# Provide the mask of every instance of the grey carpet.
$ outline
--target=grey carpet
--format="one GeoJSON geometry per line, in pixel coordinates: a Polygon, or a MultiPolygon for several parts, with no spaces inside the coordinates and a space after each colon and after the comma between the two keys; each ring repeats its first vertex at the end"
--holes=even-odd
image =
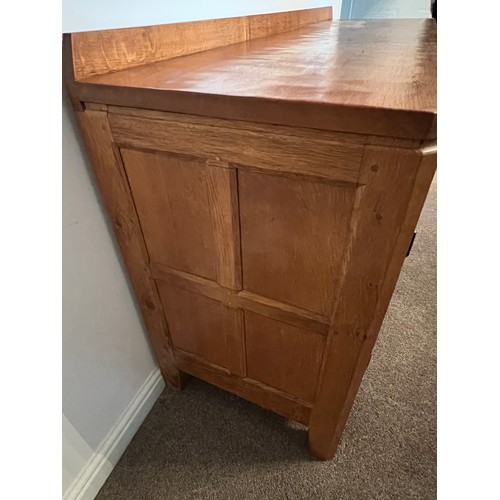
{"type": "Polygon", "coordinates": [[[194,378],[181,393],[165,390],[98,495],[97,500],[114,499],[218,499],[283,499],[294,500],[333,499],[337,500],[390,499],[436,499],[436,186],[434,182],[417,227],[418,234],[411,255],[407,258],[368,369],[362,383],[335,458],[327,463],[310,458],[307,449],[306,429],[194,378]]]}

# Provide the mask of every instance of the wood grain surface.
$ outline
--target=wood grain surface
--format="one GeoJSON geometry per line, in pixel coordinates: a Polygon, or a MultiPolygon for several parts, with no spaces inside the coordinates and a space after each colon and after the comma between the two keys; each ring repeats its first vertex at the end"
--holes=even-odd
{"type": "MultiPolygon", "coordinates": [[[[309,140],[314,142],[319,140],[329,142],[353,145],[377,145],[412,149],[419,148],[422,144],[421,140],[404,139],[393,137],[372,136],[359,133],[352,133],[268,124],[244,121],[223,119],[180,113],[172,113],[148,109],[133,108],[125,106],[103,105],[113,114],[127,115],[158,120],[174,121],[178,123],[226,128],[233,128],[243,130],[249,133],[261,133],[275,135],[284,135],[293,140],[309,140]]],[[[103,106],[96,103],[85,103],[86,106],[103,106]]],[[[428,143],[436,143],[429,139],[428,143]]]]}
{"type": "Polygon", "coordinates": [[[237,169],[230,167],[228,163],[219,161],[207,160],[206,172],[208,183],[209,204],[211,213],[212,229],[214,235],[216,250],[217,281],[220,285],[237,290],[241,290],[242,282],[239,212],[237,169]]]}
{"type": "Polygon", "coordinates": [[[245,290],[324,315],[329,315],[337,287],[344,247],[349,227],[349,221],[353,206],[355,189],[337,186],[306,179],[291,179],[242,170],[239,173],[239,187],[241,222],[241,239],[243,270],[243,286],[245,290]]]}
{"type": "Polygon", "coordinates": [[[243,290],[239,292],[223,287],[213,281],[169,268],[159,263],[152,262],[150,266],[153,277],[160,281],[221,302],[230,307],[239,308],[257,313],[300,328],[324,335],[328,333],[329,318],[325,316],[288,304],[265,297],[243,290]]]}
{"type": "Polygon", "coordinates": [[[176,269],[213,279],[217,277],[217,252],[211,224],[206,167],[203,161],[192,158],[182,158],[178,156],[159,153],[145,153],[121,148],[121,152],[141,224],[151,260],[163,263],[176,269]],[[164,244],[167,242],[175,242],[175,244],[164,244]]]}
{"type": "Polygon", "coordinates": [[[143,87],[220,95],[277,99],[285,101],[303,101],[434,113],[436,109],[435,83],[436,79],[435,38],[435,21],[428,19],[393,19],[389,20],[327,21],[273,36],[218,48],[205,52],[110,74],[92,77],[89,82],[121,86],[143,87]]]}
{"type": "Polygon", "coordinates": [[[309,425],[309,448],[313,455],[324,460],[333,457],[370,357],[436,167],[436,23],[432,20],[321,21],[331,15],[330,8],[271,15],[64,36],[64,77],[147,327],[155,353],[167,383],[180,388],[184,373],[196,376],[289,418],[309,425]]]}
{"type": "Polygon", "coordinates": [[[360,182],[364,185],[358,189],[356,206],[351,223],[350,241],[346,249],[341,289],[332,314],[332,325],[325,350],[321,378],[309,427],[309,445],[312,454],[324,460],[333,457],[364,372],[368,364],[372,350],[401,268],[412,235],[435,170],[435,163],[432,158],[422,162],[422,153],[385,148],[367,147],[363,162],[360,182]]]}
{"type": "Polygon", "coordinates": [[[298,397],[302,400],[313,403],[321,362],[325,340],[324,336],[310,333],[301,329],[252,312],[245,311],[245,328],[247,371],[248,377],[298,397]]]}
{"type": "Polygon", "coordinates": [[[109,117],[115,139],[120,144],[126,147],[191,155],[212,160],[217,159],[224,162],[249,166],[260,169],[315,176],[345,182],[357,182],[363,149],[362,146],[343,143],[322,137],[316,138],[310,135],[302,137],[287,127],[276,129],[254,131],[243,128],[216,126],[206,123],[177,119],[177,115],[167,114],[152,119],[148,116],[129,115],[110,113],[109,117]]]}
{"type": "Polygon", "coordinates": [[[435,138],[436,92],[436,22],[431,19],[326,21],[306,26],[289,32],[217,48],[204,52],[103,75],[96,75],[76,84],[81,99],[114,104],[226,118],[404,138],[435,138]]]}
{"type": "Polygon", "coordinates": [[[222,46],[293,30],[307,24],[332,19],[332,7],[324,7],[303,10],[189,22],[132,28],[73,33],[72,37],[73,45],[74,72],[77,80],[100,74],[117,71],[136,66],[170,59],[208,50],[222,46]]]}
{"type": "Polygon", "coordinates": [[[158,287],[169,325],[173,346],[184,350],[224,368],[228,369],[230,373],[241,376],[245,376],[245,356],[244,343],[242,339],[243,329],[241,311],[228,307],[221,302],[196,293],[189,292],[184,289],[158,281],[158,287]]]}

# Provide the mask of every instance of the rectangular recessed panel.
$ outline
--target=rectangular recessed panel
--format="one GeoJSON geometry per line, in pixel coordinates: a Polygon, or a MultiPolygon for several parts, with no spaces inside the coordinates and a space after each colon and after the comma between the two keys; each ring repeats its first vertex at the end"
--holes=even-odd
{"type": "Polygon", "coordinates": [[[315,393],[324,345],[325,337],[245,310],[245,327],[247,358],[247,377],[281,390],[291,395],[311,403],[315,393]]]}
{"type": "Polygon", "coordinates": [[[182,271],[188,272],[211,279],[216,279],[215,252],[207,188],[206,167],[203,161],[155,152],[151,153],[122,149],[121,152],[150,257],[151,260],[182,271]]]}
{"type": "Polygon", "coordinates": [[[248,291],[329,316],[341,272],[340,268],[353,206],[355,189],[304,178],[297,179],[257,173],[239,169],[239,181],[243,278],[243,288],[248,291]]]}
{"type": "Polygon", "coordinates": [[[235,309],[231,309],[220,302],[186,290],[157,281],[160,294],[172,340],[174,346],[230,370],[233,373],[240,373],[241,369],[240,361],[241,357],[238,342],[242,326],[238,316],[242,312],[235,309]]]}

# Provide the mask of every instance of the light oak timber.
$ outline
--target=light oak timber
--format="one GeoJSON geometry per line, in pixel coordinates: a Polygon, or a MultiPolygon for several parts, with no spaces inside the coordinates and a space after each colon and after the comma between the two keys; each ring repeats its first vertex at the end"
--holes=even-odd
{"type": "Polygon", "coordinates": [[[88,78],[84,81],[74,81],[79,100],[239,120],[418,140],[435,138],[436,96],[436,22],[431,19],[399,19],[391,20],[325,21],[289,32],[217,48],[207,51],[88,78]]]}
{"type": "Polygon", "coordinates": [[[302,138],[295,134],[288,134],[284,128],[275,133],[263,131],[256,133],[243,129],[217,127],[172,120],[167,117],[157,120],[146,117],[110,113],[109,119],[116,142],[125,147],[146,149],[193,155],[212,160],[216,156],[223,162],[232,163],[273,170],[312,175],[343,182],[357,182],[359,167],[363,151],[362,146],[338,143],[326,140],[316,140],[312,137],[302,138]]]}
{"type": "Polygon", "coordinates": [[[223,287],[213,281],[169,268],[161,264],[151,262],[151,271],[154,278],[169,284],[224,303],[229,307],[245,309],[283,322],[290,325],[302,328],[321,335],[326,335],[328,331],[329,318],[319,314],[271,299],[246,291],[237,292],[223,287]]]}
{"type": "Polygon", "coordinates": [[[92,103],[86,102],[88,103],[84,103],[84,106],[85,110],[92,111],[102,111],[107,112],[109,107],[105,104],[97,103],[92,103]]]}
{"type": "Polygon", "coordinates": [[[118,114],[142,117],[148,117],[154,119],[209,126],[240,129],[256,133],[263,132],[273,134],[281,133],[301,140],[310,139],[314,141],[322,140],[329,142],[346,143],[363,146],[368,145],[395,146],[402,148],[414,149],[419,148],[422,142],[421,140],[404,139],[392,137],[374,136],[355,133],[336,132],[336,131],[295,127],[263,123],[215,118],[181,113],[176,113],[146,109],[133,108],[124,106],[108,106],[109,111],[114,114],[118,114]]]}
{"type": "Polygon", "coordinates": [[[220,286],[216,281],[208,280],[205,278],[170,268],[162,264],[151,262],[150,267],[152,275],[154,279],[163,281],[168,284],[188,291],[194,293],[222,302],[229,306],[232,306],[232,298],[234,295],[234,291],[220,286]]]}
{"type": "Polygon", "coordinates": [[[311,453],[321,459],[327,459],[333,457],[356,394],[369,361],[373,347],[405,257],[406,252],[435,170],[435,162],[418,152],[408,152],[385,148],[367,147],[363,161],[361,176],[360,198],[353,216],[353,226],[341,292],[332,316],[332,324],[327,343],[321,377],[309,426],[309,444],[311,453]]]}
{"type": "Polygon", "coordinates": [[[69,35],[63,37],[63,77],[73,106],[81,120],[82,132],[143,314],[155,353],[167,382],[180,387],[184,374],[191,374],[271,410],[309,426],[309,447],[313,455],[323,460],[333,457],[369,360],[436,167],[436,25],[434,20],[390,20],[328,21],[332,9],[312,9],[308,11],[69,35]]]}
{"type": "Polygon", "coordinates": [[[269,298],[260,296],[251,292],[241,291],[236,295],[234,303],[240,305],[242,308],[277,320],[321,335],[326,335],[328,331],[329,321],[329,317],[288,304],[283,303],[269,298]]]}
{"type": "Polygon", "coordinates": [[[233,376],[226,370],[214,364],[208,362],[179,349],[174,349],[175,358],[180,369],[193,376],[199,378],[263,407],[271,410],[285,417],[307,425],[311,410],[311,405],[274,388],[247,378],[240,378],[233,376]]]}
{"type": "Polygon", "coordinates": [[[73,41],[73,56],[75,76],[78,81],[90,76],[119,71],[124,69],[205,51],[218,47],[254,39],[293,30],[308,24],[332,19],[332,7],[326,7],[286,12],[207,20],[152,26],[74,33],[72,37],[73,41]]]}
{"type": "Polygon", "coordinates": [[[88,110],[84,112],[77,112],[78,121],[97,180],[128,270],[157,360],[166,383],[175,388],[181,388],[184,382],[181,372],[176,368],[172,352],[172,346],[166,321],[155,283],[151,276],[148,265],[149,259],[126,176],[118,149],[114,146],[106,112],[88,110]]]}
{"type": "Polygon", "coordinates": [[[327,316],[338,287],[337,281],[349,227],[349,220],[353,206],[355,189],[346,185],[339,186],[306,178],[294,179],[264,175],[239,168],[239,186],[243,283],[245,290],[327,316]]]}
{"type": "Polygon", "coordinates": [[[212,217],[207,207],[210,203],[209,184],[206,162],[195,157],[185,157],[157,152],[146,152],[120,148],[144,236],[151,260],[160,262],[177,269],[211,279],[216,279],[218,270],[217,257],[219,252],[212,228],[212,217]],[[167,241],[176,243],[166,245],[167,241]]]}
{"type": "Polygon", "coordinates": [[[220,285],[237,290],[241,290],[242,285],[241,272],[240,233],[237,182],[237,172],[235,168],[231,168],[228,163],[215,160],[207,160],[208,167],[206,171],[208,184],[209,202],[211,214],[213,231],[217,256],[217,280],[220,285]]]}
{"type": "Polygon", "coordinates": [[[184,114],[205,116],[222,119],[288,126],[381,137],[381,142],[385,142],[387,137],[393,136],[393,143],[400,142],[406,144],[417,142],[425,138],[436,139],[435,115],[433,111],[423,112],[372,108],[358,105],[350,106],[294,100],[282,102],[278,99],[259,97],[235,97],[230,95],[208,94],[168,89],[157,89],[144,86],[133,86],[106,84],[89,81],[83,82],[75,81],[74,90],[78,100],[85,101],[101,102],[116,106],[128,106],[184,114]]]}
{"type": "Polygon", "coordinates": [[[231,308],[222,302],[188,290],[179,288],[161,281],[157,281],[159,292],[168,321],[173,347],[182,349],[208,361],[223,367],[236,376],[244,376],[246,372],[244,341],[244,328],[241,310],[231,308]]]}
{"type": "MultiPolygon", "coordinates": [[[[402,128],[401,138],[412,132],[427,133],[433,125],[436,108],[436,22],[431,19],[397,19],[391,20],[373,19],[369,20],[335,20],[311,24],[292,31],[245,42],[228,45],[208,51],[106,74],[91,77],[84,82],[119,88],[133,87],[172,91],[181,94],[204,92],[207,102],[210,96],[233,97],[236,102],[249,98],[261,98],[289,104],[299,102],[306,104],[329,107],[331,111],[356,110],[359,116],[367,116],[376,110],[384,128],[390,126],[387,117],[393,117],[402,128]]],[[[360,131],[360,124],[352,122],[343,126],[355,125],[355,131],[360,131]]],[[[348,121],[348,113],[341,117],[348,121]]]]}
{"type": "Polygon", "coordinates": [[[415,153],[420,161],[409,204],[407,208],[406,215],[398,236],[391,261],[389,263],[386,273],[382,299],[379,304],[370,332],[372,335],[380,329],[384,317],[398,279],[403,264],[421,212],[423,207],[431,184],[434,177],[437,165],[437,145],[435,144],[423,148],[415,153]]]}
{"type": "Polygon", "coordinates": [[[228,333],[227,338],[227,347],[230,354],[231,362],[233,369],[233,373],[242,377],[247,377],[247,371],[246,350],[245,341],[245,334],[244,311],[241,309],[227,307],[224,312],[224,321],[228,333]]]}
{"type": "Polygon", "coordinates": [[[298,397],[302,400],[313,403],[325,341],[325,337],[320,335],[313,335],[308,331],[250,311],[245,311],[245,327],[247,372],[249,377],[298,397]]]}

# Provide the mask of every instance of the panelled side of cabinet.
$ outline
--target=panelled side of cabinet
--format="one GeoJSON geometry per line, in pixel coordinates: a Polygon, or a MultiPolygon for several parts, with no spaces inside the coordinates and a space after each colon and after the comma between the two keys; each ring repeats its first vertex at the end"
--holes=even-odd
{"type": "MultiPolygon", "coordinates": [[[[435,149],[406,149],[360,144],[329,132],[328,139],[312,132],[296,145],[300,161],[290,168],[264,152],[267,141],[280,140],[293,132],[284,127],[252,131],[253,145],[249,150],[227,140],[236,125],[217,120],[181,117],[188,137],[194,128],[201,139],[195,144],[190,140],[173,141],[171,133],[175,117],[168,113],[149,116],[150,112],[118,110],[108,114],[106,109],[88,106],[79,119],[147,325],[164,376],[171,385],[181,387],[182,372],[194,375],[283,415],[309,425],[310,452],[323,460],[333,455],[368,361],[435,168],[435,149]],[[298,152],[314,149],[316,142],[331,151],[343,151],[324,163],[298,152]],[[295,169],[302,161],[305,168],[295,169]]],[[[237,133],[242,135],[255,124],[241,124],[237,133]]]]}
{"type": "Polygon", "coordinates": [[[310,453],[323,460],[333,456],[368,362],[436,167],[435,124],[436,25],[432,20],[331,21],[331,7],[290,12],[65,35],[63,41],[63,72],[66,85],[163,376],[169,385],[180,389],[187,375],[195,376],[309,427],[310,453]]]}
{"type": "Polygon", "coordinates": [[[330,320],[330,311],[336,295],[355,197],[364,146],[334,136],[310,133],[302,138],[289,127],[262,127],[259,131],[252,130],[253,124],[236,125],[197,117],[180,117],[168,113],[152,115],[138,110],[112,110],[109,118],[114,139],[120,148],[151,260],[151,271],[159,289],[177,358],[190,361],[186,370],[191,373],[194,365],[201,364],[205,373],[219,372],[220,380],[241,376],[244,387],[260,387],[261,394],[253,390],[254,400],[267,391],[279,399],[298,402],[303,408],[310,408],[314,401],[330,320]],[[272,151],[272,144],[289,144],[286,156],[272,151]]]}

